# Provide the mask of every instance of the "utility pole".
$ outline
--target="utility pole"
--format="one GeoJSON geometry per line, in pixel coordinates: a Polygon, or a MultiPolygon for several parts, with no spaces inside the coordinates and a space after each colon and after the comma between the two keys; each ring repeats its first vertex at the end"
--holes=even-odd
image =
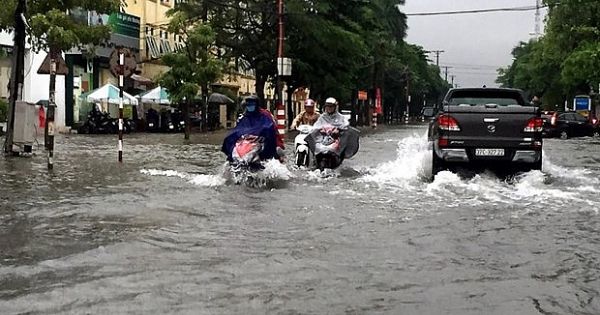
{"type": "Polygon", "coordinates": [[[45,127],[45,134],[47,135],[48,143],[46,143],[46,149],[48,150],[47,157],[47,167],[49,170],[53,169],[54,145],[54,138],[55,130],[54,126],[55,116],[55,110],[56,106],[55,99],[55,85],[56,81],[57,61],[57,49],[51,46],[50,51],[50,72],[49,95],[49,100],[47,117],[47,121],[45,127]]]}
{"type": "Polygon", "coordinates": [[[432,53],[436,55],[436,64],[439,68],[439,60],[440,54],[446,52],[443,50],[434,50],[432,51],[428,51],[426,52],[432,53]]]}
{"type": "Polygon", "coordinates": [[[446,66],[441,67],[445,69],[445,80],[448,84],[448,69],[452,68],[453,67],[446,66]]]}
{"type": "Polygon", "coordinates": [[[276,105],[283,104],[283,89],[281,85],[282,81],[281,78],[283,74],[283,59],[284,33],[283,10],[283,0],[277,0],[278,12],[277,10],[278,26],[277,63],[277,68],[276,93],[277,91],[276,100],[276,105]]]}
{"type": "Polygon", "coordinates": [[[26,33],[26,24],[25,15],[27,11],[27,5],[26,0],[19,0],[14,14],[15,24],[14,36],[13,55],[12,67],[10,85],[10,93],[8,113],[8,122],[6,138],[4,146],[4,150],[6,154],[14,154],[13,149],[14,126],[16,102],[22,100],[22,94],[24,79],[24,56],[26,33]]]}
{"type": "Polygon", "coordinates": [[[454,87],[454,81],[455,75],[450,75],[451,79],[451,86],[454,87]]]}
{"type": "Polygon", "coordinates": [[[407,75],[406,89],[407,97],[406,109],[405,118],[405,122],[407,125],[409,121],[410,109],[411,98],[410,89],[410,83],[411,77],[409,72],[407,75]]]}
{"type": "Polygon", "coordinates": [[[534,32],[529,34],[534,36],[534,39],[538,40],[541,35],[541,0],[536,0],[536,4],[535,23],[534,32]]]}

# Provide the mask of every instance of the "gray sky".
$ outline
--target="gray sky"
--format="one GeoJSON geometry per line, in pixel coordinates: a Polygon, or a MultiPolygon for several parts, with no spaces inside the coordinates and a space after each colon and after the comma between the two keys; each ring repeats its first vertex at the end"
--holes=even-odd
{"type": "MultiPolygon", "coordinates": [[[[427,50],[445,50],[440,56],[440,66],[451,66],[447,73],[455,75],[454,82],[463,87],[472,86],[497,86],[495,80],[497,76],[495,70],[499,67],[508,65],[512,62],[511,49],[521,41],[526,41],[532,38],[535,22],[535,11],[526,11],[522,12],[503,12],[434,16],[408,16],[408,31],[407,42],[422,46],[427,50]]],[[[535,4],[536,0],[406,0],[406,5],[400,7],[401,12],[408,13],[450,11],[530,6],[535,4]]],[[[542,10],[541,22],[543,31],[544,10],[542,10]]],[[[435,63],[435,55],[430,54],[430,59],[435,63]]],[[[448,81],[452,81],[449,75],[448,81]]]]}

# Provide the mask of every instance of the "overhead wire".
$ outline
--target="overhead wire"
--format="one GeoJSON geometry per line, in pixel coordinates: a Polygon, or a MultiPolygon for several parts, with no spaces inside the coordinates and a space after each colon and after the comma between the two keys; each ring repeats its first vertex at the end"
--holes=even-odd
{"type": "Polygon", "coordinates": [[[427,16],[446,15],[469,14],[485,13],[502,12],[513,12],[532,11],[537,9],[549,7],[546,5],[537,6],[533,5],[534,6],[510,7],[499,8],[481,9],[466,10],[450,11],[428,12],[409,13],[405,13],[406,16],[427,16]]]}

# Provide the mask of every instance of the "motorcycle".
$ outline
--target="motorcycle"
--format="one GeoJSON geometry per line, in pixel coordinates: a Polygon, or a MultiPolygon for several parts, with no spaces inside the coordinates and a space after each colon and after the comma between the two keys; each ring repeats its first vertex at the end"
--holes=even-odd
{"type": "Polygon", "coordinates": [[[176,121],[175,123],[174,117],[171,111],[165,111],[161,112],[161,131],[166,132],[177,132],[176,125],[176,121]]]}
{"type": "Polygon", "coordinates": [[[300,132],[295,138],[294,142],[295,154],[295,165],[299,166],[309,167],[310,165],[312,153],[306,141],[306,138],[310,133],[313,127],[309,125],[301,125],[296,128],[300,132]]]}
{"type": "Polygon", "coordinates": [[[307,146],[314,152],[317,167],[322,171],[325,169],[336,169],[341,165],[344,159],[353,157],[358,152],[359,146],[359,131],[353,127],[349,127],[345,131],[330,125],[328,125],[321,128],[313,130],[306,138],[307,146]]]}
{"type": "Polygon", "coordinates": [[[158,112],[154,109],[150,108],[146,113],[146,130],[150,132],[156,132],[160,130],[160,117],[158,112]]]}
{"type": "Polygon", "coordinates": [[[177,109],[171,113],[171,115],[175,125],[175,130],[178,132],[184,132],[185,130],[185,121],[184,116],[182,111],[178,109],[177,109]]]}
{"type": "Polygon", "coordinates": [[[110,117],[109,113],[104,113],[94,107],[88,114],[86,121],[78,128],[78,133],[85,134],[87,133],[92,134],[97,134],[116,133],[118,130],[118,126],[116,120],[110,117]]]}

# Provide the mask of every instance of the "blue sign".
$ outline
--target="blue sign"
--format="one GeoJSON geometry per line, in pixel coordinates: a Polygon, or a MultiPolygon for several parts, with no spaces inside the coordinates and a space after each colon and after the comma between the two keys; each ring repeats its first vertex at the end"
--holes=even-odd
{"type": "Polygon", "coordinates": [[[575,97],[574,102],[574,110],[577,111],[587,111],[591,110],[591,100],[589,97],[585,96],[586,97],[575,97]]]}

